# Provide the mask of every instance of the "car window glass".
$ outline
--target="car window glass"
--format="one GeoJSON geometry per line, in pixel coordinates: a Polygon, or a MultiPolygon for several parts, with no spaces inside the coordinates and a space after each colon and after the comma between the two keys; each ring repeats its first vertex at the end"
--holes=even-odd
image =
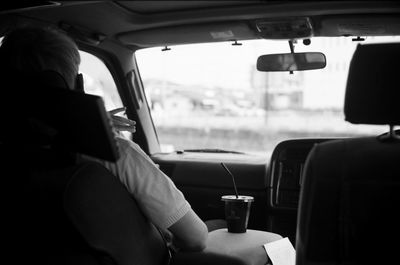
{"type": "MultiPolygon", "coordinates": [[[[281,140],[303,137],[342,137],[378,134],[388,131],[386,126],[353,125],[344,121],[343,106],[345,89],[349,64],[353,53],[358,43],[349,38],[320,38],[312,38],[311,45],[307,46],[299,41],[295,46],[295,52],[316,51],[325,53],[327,60],[327,67],[321,70],[299,71],[292,74],[285,72],[257,72],[256,67],[257,56],[266,54],[290,52],[288,41],[254,40],[241,42],[242,46],[232,46],[230,42],[184,45],[168,47],[172,50],[162,51],[162,47],[143,49],[136,52],[136,57],[162,150],[166,152],[174,150],[216,148],[262,154],[269,153],[281,140]]],[[[369,37],[365,42],[380,42],[399,41],[399,37],[369,37]]]]}
{"type": "Polygon", "coordinates": [[[101,96],[105,103],[106,110],[109,111],[123,106],[119,95],[113,78],[109,70],[101,60],[95,56],[89,53],[80,50],[81,61],[80,68],[80,72],[83,76],[85,93],[101,96]]]}
{"type": "MultiPolygon", "coordinates": [[[[87,94],[97,95],[102,97],[107,111],[114,110],[114,109],[123,107],[123,105],[113,78],[110,72],[104,63],[100,59],[93,55],[84,51],[80,51],[81,60],[80,69],[80,73],[82,73],[84,81],[84,89],[87,94]]],[[[132,133],[125,131],[120,131],[119,134],[129,139],[132,133]]],[[[121,116],[127,118],[125,112],[120,112],[115,115],[121,116]]]]}

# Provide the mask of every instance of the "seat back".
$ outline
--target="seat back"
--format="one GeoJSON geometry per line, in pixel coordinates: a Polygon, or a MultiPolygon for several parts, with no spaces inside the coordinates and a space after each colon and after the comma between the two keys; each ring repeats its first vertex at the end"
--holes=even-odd
{"type": "MultiPolygon", "coordinates": [[[[315,264],[387,264],[396,260],[398,246],[396,242],[400,235],[400,218],[397,212],[400,201],[400,142],[394,135],[386,137],[378,136],[331,141],[315,145],[306,161],[300,197],[296,243],[296,265],[315,264]]],[[[400,43],[388,44],[359,45],[353,57],[350,67],[345,100],[345,115],[347,120],[353,123],[400,125],[400,112],[395,103],[400,99],[400,91],[395,71],[400,60],[400,43]]]]}
{"type": "Polygon", "coordinates": [[[79,174],[73,177],[66,188],[64,195],[64,204],[65,210],[69,218],[85,240],[92,250],[96,252],[98,257],[110,264],[127,265],[137,264],[150,265],[155,265],[162,264],[167,261],[167,249],[159,232],[148,220],[142,213],[136,202],[119,180],[104,168],[97,165],[88,165],[80,168],[79,174]]]}
{"type": "Polygon", "coordinates": [[[69,152],[77,152],[93,156],[110,161],[115,161],[119,158],[118,144],[112,131],[111,121],[104,107],[104,103],[101,97],[93,95],[86,95],[80,92],[69,90],[63,78],[59,73],[52,71],[46,71],[33,74],[28,74],[16,71],[8,70],[3,74],[7,76],[2,80],[3,88],[0,107],[0,114],[3,121],[0,133],[0,141],[18,145],[21,140],[33,144],[41,144],[55,145],[69,152]]]}
{"type": "MultiPolygon", "coordinates": [[[[153,265],[166,264],[168,257],[167,249],[159,232],[146,218],[128,192],[118,179],[100,164],[90,162],[53,169],[43,168],[29,169],[23,177],[13,181],[12,185],[18,187],[11,190],[19,194],[10,201],[9,208],[5,213],[8,233],[5,238],[11,255],[16,264],[106,264],[129,265],[134,264],[153,265]]],[[[7,181],[7,186],[11,187],[11,181],[7,181]]]]}

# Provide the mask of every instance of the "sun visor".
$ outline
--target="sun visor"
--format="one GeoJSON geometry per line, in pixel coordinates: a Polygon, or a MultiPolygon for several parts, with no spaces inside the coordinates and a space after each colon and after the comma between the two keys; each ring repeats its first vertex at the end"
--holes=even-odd
{"type": "Polygon", "coordinates": [[[215,42],[222,41],[238,40],[253,39],[257,37],[253,29],[252,30],[246,22],[238,22],[236,23],[210,24],[192,25],[188,26],[170,27],[130,32],[118,35],[118,39],[125,44],[130,45],[134,45],[142,47],[163,46],[197,43],[215,42]]]}
{"type": "Polygon", "coordinates": [[[360,16],[330,16],[321,18],[321,30],[319,34],[321,36],[385,36],[400,35],[400,17],[387,15],[383,16],[376,15],[372,16],[358,15],[360,16]]]}

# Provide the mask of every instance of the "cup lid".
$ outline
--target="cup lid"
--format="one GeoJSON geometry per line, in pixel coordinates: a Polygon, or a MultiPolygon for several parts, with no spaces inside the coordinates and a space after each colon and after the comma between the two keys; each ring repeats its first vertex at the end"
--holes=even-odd
{"type": "Polygon", "coordinates": [[[250,202],[254,201],[254,197],[250,196],[243,195],[239,195],[237,198],[236,195],[225,195],[221,197],[221,200],[224,201],[239,201],[250,202]]]}

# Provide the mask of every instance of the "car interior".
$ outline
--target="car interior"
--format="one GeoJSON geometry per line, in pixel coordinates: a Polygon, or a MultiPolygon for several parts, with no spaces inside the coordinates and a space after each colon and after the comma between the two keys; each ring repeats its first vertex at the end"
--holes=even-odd
{"type": "Polygon", "coordinates": [[[27,76],[1,65],[2,79],[0,150],[3,171],[5,235],[6,252],[12,263],[67,264],[275,264],[262,245],[285,238],[289,239],[296,252],[292,265],[321,264],[387,264],[396,262],[397,240],[400,234],[398,213],[400,182],[397,159],[400,155],[400,136],[396,128],[400,123],[398,77],[397,71],[400,60],[400,3],[393,1],[16,1],[0,5],[0,39],[15,28],[31,26],[57,28],[78,43],[85,93],[55,90],[62,82],[56,72],[46,72],[38,76],[27,76]],[[115,176],[102,166],[93,162],[75,163],[76,154],[83,154],[114,162],[119,159],[119,152],[108,111],[122,107],[126,110],[120,115],[136,122],[135,132],[122,132],[123,136],[135,142],[182,192],[192,208],[208,226],[209,234],[205,251],[171,253],[159,229],[147,219],[136,202],[115,176]],[[225,206],[220,197],[236,193],[253,197],[246,233],[226,233],[225,206]],[[39,119],[51,125],[51,140],[57,144],[55,149],[38,147],[43,140],[29,125],[39,119]]]}

